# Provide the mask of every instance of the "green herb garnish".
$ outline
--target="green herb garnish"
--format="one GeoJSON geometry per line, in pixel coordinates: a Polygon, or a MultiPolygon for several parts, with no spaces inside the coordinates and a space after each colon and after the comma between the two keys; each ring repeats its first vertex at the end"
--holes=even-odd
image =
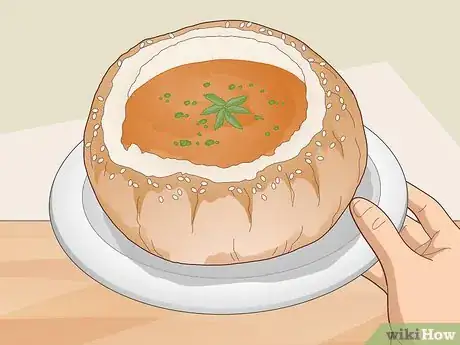
{"type": "Polygon", "coordinates": [[[199,141],[195,141],[197,142],[194,144],[199,145],[200,144],[199,141]]]}
{"type": "Polygon", "coordinates": [[[180,140],[179,143],[180,146],[183,147],[190,146],[192,144],[190,140],[180,140]]]}
{"type": "Polygon", "coordinates": [[[165,93],[164,96],[166,98],[170,98],[171,96],[171,94],[169,93],[165,93]]]}
{"type": "Polygon", "coordinates": [[[199,125],[203,124],[203,125],[207,123],[207,119],[202,119],[198,121],[197,120],[197,125],[199,125]]]}
{"type": "Polygon", "coordinates": [[[193,106],[197,104],[197,101],[192,101],[191,105],[192,103],[192,107],[193,106]]]}
{"type": "Polygon", "coordinates": [[[270,132],[265,132],[265,136],[270,136],[270,132]]]}
{"type": "Polygon", "coordinates": [[[262,89],[261,88],[260,93],[264,93],[265,91],[266,90],[262,89]]]}
{"type": "Polygon", "coordinates": [[[217,143],[215,142],[217,141],[211,140],[213,139],[209,139],[205,141],[205,145],[207,146],[211,146],[217,143]]]}
{"type": "Polygon", "coordinates": [[[254,115],[254,119],[257,120],[264,120],[264,117],[260,115],[254,115]]]}
{"type": "Polygon", "coordinates": [[[185,114],[182,112],[176,112],[174,116],[176,117],[174,118],[188,118],[189,116],[189,114],[185,114]]]}
{"type": "Polygon", "coordinates": [[[276,131],[278,131],[280,127],[277,125],[276,125],[272,128],[276,131]]]}
{"type": "Polygon", "coordinates": [[[206,125],[202,126],[206,129],[208,128],[208,125],[206,125]]]}
{"type": "Polygon", "coordinates": [[[166,99],[165,102],[168,103],[171,101],[168,99],[166,99]]]}
{"type": "Polygon", "coordinates": [[[228,89],[229,87],[229,90],[231,90],[235,89],[236,86],[233,84],[229,85],[228,89]]]}
{"type": "Polygon", "coordinates": [[[252,83],[251,83],[247,86],[252,87],[255,85],[252,83]]]}
{"type": "Polygon", "coordinates": [[[224,122],[226,122],[238,129],[242,129],[243,127],[236,118],[233,114],[250,114],[250,111],[241,105],[247,100],[247,96],[241,96],[232,98],[226,101],[214,94],[205,94],[204,97],[208,100],[212,102],[213,104],[204,110],[201,115],[207,115],[216,114],[216,120],[214,128],[216,130],[223,126],[224,122]]]}
{"type": "Polygon", "coordinates": [[[206,88],[208,87],[212,84],[210,82],[206,82],[202,85],[206,88]]]}
{"type": "Polygon", "coordinates": [[[198,136],[202,136],[202,133],[200,132],[197,133],[198,136]]]}
{"type": "Polygon", "coordinates": [[[184,101],[184,105],[188,106],[188,104],[189,106],[191,102],[189,100],[185,100],[187,101],[184,101]]]}
{"type": "Polygon", "coordinates": [[[242,89],[243,87],[244,86],[240,85],[239,84],[238,89],[242,89]]]}
{"type": "Polygon", "coordinates": [[[275,100],[269,100],[269,103],[268,101],[269,105],[273,105],[277,103],[275,100]]]}
{"type": "Polygon", "coordinates": [[[177,146],[179,145],[179,142],[175,141],[174,140],[174,145],[177,146]]]}

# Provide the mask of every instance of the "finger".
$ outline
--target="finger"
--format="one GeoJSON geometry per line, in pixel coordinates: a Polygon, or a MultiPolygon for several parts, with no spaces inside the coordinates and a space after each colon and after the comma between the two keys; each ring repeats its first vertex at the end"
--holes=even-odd
{"type": "Polygon", "coordinates": [[[381,265],[380,262],[378,262],[362,275],[378,287],[385,292],[387,292],[387,288],[385,276],[381,265]]]}
{"type": "Polygon", "coordinates": [[[444,252],[444,250],[438,250],[438,251],[427,253],[426,252],[423,256],[427,259],[433,260],[436,257],[440,254],[444,252]]]}
{"type": "Polygon", "coordinates": [[[433,237],[429,239],[424,243],[417,247],[415,250],[416,253],[426,258],[432,259],[435,256],[441,253],[445,250],[448,249],[452,249],[450,248],[452,247],[443,245],[442,243],[443,242],[438,240],[439,236],[442,233],[438,232],[433,236],[433,237]]]}
{"type": "Polygon", "coordinates": [[[351,204],[351,213],[360,231],[375,253],[381,264],[385,274],[394,274],[395,268],[404,268],[407,262],[414,253],[404,242],[391,222],[384,212],[371,202],[361,198],[355,198],[351,204]]]}
{"type": "Polygon", "coordinates": [[[426,242],[415,248],[415,252],[420,255],[423,256],[426,250],[430,247],[431,243],[431,239],[430,239],[426,241],[426,242]]]}
{"type": "Polygon", "coordinates": [[[438,232],[430,239],[430,243],[429,244],[422,253],[423,257],[432,259],[433,257],[445,252],[446,250],[450,250],[453,248],[448,244],[444,244],[442,240],[437,240],[441,237],[442,233],[438,232]]]}
{"type": "Polygon", "coordinates": [[[408,207],[415,215],[428,235],[428,236],[432,237],[439,231],[449,232],[456,228],[455,224],[442,207],[436,200],[416,187],[408,183],[408,207]]]}
{"type": "Polygon", "coordinates": [[[428,259],[432,260],[441,255],[448,252],[447,251],[451,248],[440,248],[442,249],[426,250],[423,255],[426,259],[428,259]]]}
{"type": "Polygon", "coordinates": [[[406,216],[405,220],[404,225],[400,232],[400,235],[406,244],[413,250],[430,240],[430,237],[426,233],[422,227],[420,223],[408,216],[406,216]]]}

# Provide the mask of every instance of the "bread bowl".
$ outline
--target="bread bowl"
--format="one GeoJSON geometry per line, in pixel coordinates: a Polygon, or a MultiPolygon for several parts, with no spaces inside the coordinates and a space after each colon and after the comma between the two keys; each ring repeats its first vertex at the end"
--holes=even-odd
{"type": "Polygon", "coordinates": [[[363,176],[367,158],[367,149],[362,118],[356,98],[344,80],[328,63],[305,44],[294,37],[262,25],[245,21],[229,20],[202,23],[142,41],[118,58],[107,71],[93,99],[84,134],[84,161],[90,183],[100,204],[113,223],[128,239],[151,254],[173,262],[203,265],[227,265],[267,259],[292,252],[321,238],[332,227],[349,204],[363,176]]]}

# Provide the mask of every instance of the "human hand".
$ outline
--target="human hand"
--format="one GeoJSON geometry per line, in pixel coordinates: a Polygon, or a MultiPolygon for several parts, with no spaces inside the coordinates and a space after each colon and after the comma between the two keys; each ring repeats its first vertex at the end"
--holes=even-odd
{"type": "Polygon", "coordinates": [[[399,234],[384,212],[371,202],[361,198],[354,199],[350,205],[351,213],[362,234],[375,253],[380,263],[375,266],[365,276],[388,293],[388,315],[390,323],[460,322],[460,271],[457,267],[460,263],[460,229],[435,200],[411,184],[408,184],[408,206],[417,218],[418,222],[407,216],[404,227],[399,234]]]}

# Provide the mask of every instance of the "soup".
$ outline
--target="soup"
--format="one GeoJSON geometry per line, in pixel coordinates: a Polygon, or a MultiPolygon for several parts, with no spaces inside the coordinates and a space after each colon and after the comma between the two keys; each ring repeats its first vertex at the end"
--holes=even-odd
{"type": "Polygon", "coordinates": [[[215,60],[184,65],[168,70],[153,78],[135,91],[128,100],[125,109],[126,115],[123,125],[122,144],[126,150],[134,143],[143,152],[148,152],[164,158],[183,159],[198,165],[216,166],[224,168],[255,160],[263,155],[272,156],[279,145],[289,140],[293,133],[298,130],[306,118],[306,85],[293,74],[276,66],[254,62],[238,60],[215,60]]]}

